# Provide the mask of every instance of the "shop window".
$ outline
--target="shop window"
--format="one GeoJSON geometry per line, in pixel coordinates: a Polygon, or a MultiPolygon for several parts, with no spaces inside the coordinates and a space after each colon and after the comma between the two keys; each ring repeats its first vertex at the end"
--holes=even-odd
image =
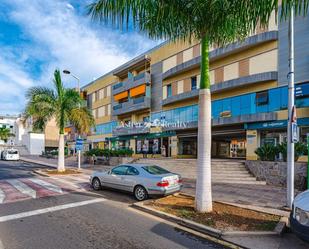
{"type": "Polygon", "coordinates": [[[260,92],[256,93],[256,104],[257,106],[264,105],[268,104],[268,99],[269,101],[268,95],[268,91],[262,91],[264,92],[260,92]]]}
{"type": "Polygon", "coordinates": [[[172,95],[172,85],[170,84],[168,85],[167,86],[167,97],[171,97],[172,95]]]}
{"type": "Polygon", "coordinates": [[[192,77],[191,78],[191,90],[196,90],[197,88],[197,78],[198,77],[194,76],[192,77]]]}

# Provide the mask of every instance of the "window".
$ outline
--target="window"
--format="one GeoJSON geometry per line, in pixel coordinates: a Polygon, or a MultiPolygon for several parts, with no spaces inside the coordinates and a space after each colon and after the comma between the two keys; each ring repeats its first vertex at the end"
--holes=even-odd
{"type": "Polygon", "coordinates": [[[111,115],[111,104],[108,104],[107,107],[107,114],[108,116],[111,115]]]}
{"type": "Polygon", "coordinates": [[[172,85],[170,84],[168,85],[167,86],[167,97],[173,96],[172,95],[172,85]]]}
{"type": "Polygon", "coordinates": [[[191,77],[191,90],[196,90],[197,88],[197,77],[195,76],[193,77],[191,77]]]}
{"type": "Polygon", "coordinates": [[[98,93],[99,97],[98,95],[99,99],[103,99],[104,97],[104,88],[99,90],[99,95],[98,93]]]}
{"type": "Polygon", "coordinates": [[[91,97],[92,95],[92,102],[93,104],[96,100],[96,96],[95,92],[93,93],[92,93],[91,97]]]}
{"type": "Polygon", "coordinates": [[[268,104],[268,91],[262,91],[264,92],[260,92],[256,93],[256,104],[257,106],[262,105],[268,104]]]}
{"type": "Polygon", "coordinates": [[[154,166],[156,165],[152,166],[146,166],[142,167],[145,171],[153,175],[159,175],[166,174],[170,173],[170,172],[158,166],[154,166]]]}
{"type": "Polygon", "coordinates": [[[139,173],[137,169],[131,166],[128,166],[127,175],[139,175],[139,173]]]}
{"type": "Polygon", "coordinates": [[[107,86],[107,92],[106,90],[107,96],[105,97],[110,97],[111,95],[111,86],[109,86],[111,85],[107,86]]]}
{"type": "Polygon", "coordinates": [[[119,175],[126,175],[127,173],[128,167],[126,166],[120,166],[118,167],[117,167],[112,170],[112,174],[119,175]]]}
{"type": "Polygon", "coordinates": [[[102,117],[105,116],[105,106],[101,106],[103,107],[99,107],[98,110],[98,117],[102,117]]]}

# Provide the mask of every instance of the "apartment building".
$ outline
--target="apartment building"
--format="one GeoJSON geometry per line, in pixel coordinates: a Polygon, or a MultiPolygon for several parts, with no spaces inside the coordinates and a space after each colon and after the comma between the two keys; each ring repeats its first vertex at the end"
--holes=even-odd
{"type": "MultiPolygon", "coordinates": [[[[88,105],[93,111],[97,125],[93,135],[88,137],[89,144],[102,148],[107,147],[132,148],[137,156],[146,151],[157,156],[178,157],[197,157],[197,149],[198,98],[200,74],[200,44],[196,42],[191,43],[181,42],[173,43],[165,42],[117,68],[95,81],[90,83],[82,89],[87,92],[88,105]]],[[[274,15],[267,30],[258,30],[243,41],[234,43],[224,47],[212,47],[210,53],[210,69],[212,100],[212,157],[258,159],[254,152],[256,148],[265,143],[272,143],[276,144],[286,140],[288,91],[287,87],[288,59],[288,27],[287,23],[276,24],[274,15]]],[[[295,72],[296,88],[295,92],[300,139],[304,140],[309,130],[309,40],[309,18],[298,17],[295,22],[295,72]]]]}

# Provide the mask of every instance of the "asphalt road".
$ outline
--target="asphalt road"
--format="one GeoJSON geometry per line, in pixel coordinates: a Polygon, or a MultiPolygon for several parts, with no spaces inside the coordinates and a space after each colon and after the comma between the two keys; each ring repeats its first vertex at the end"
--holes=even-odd
{"type": "MultiPolygon", "coordinates": [[[[14,192],[21,184],[40,183],[37,179],[43,180],[42,177],[36,176],[31,173],[32,169],[38,167],[20,162],[6,162],[0,161],[0,198],[2,193],[3,199],[0,205],[0,248],[15,249],[19,248],[26,249],[56,248],[60,249],[93,248],[158,248],[162,249],[167,248],[226,248],[221,245],[203,238],[197,237],[185,232],[177,227],[160,219],[141,213],[129,207],[134,201],[130,195],[109,191],[102,191],[98,194],[90,191],[80,192],[76,191],[59,193],[55,195],[39,188],[35,184],[29,186],[37,190],[37,194],[27,199],[17,198],[20,194],[14,192]],[[10,196],[10,203],[5,200],[10,196]],[[8,185],[14,185],[15,189],[8,185]]],[[[23,195],[31,195],[34,191],[21,189],[23,195]]],[[[53,184],[54,188],[58,184],[45,181],[45,187],[53,184]]]]}

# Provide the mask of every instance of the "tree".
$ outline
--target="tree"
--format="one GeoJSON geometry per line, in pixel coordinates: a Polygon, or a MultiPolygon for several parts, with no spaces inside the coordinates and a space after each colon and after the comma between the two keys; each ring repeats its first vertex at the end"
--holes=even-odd
{"type": "Polygon", "coordinates": [[[14,136],[14,134],[12,134],[9,128],[4,127],[0,127],[0,140],[2,140],[6,143],[8,140],[8,138],[14,136]]]}
{"type": "Polygon", "coordinates": [[[61,78],[60,70],[55,70],[53,84],[54,82],[54,89],[43,87],[33,87],[29,89],[26,95],[27,100],[26,111],[26,116],[30,116],[34,119],[33,125],[33,129],[44,130],[46,123],[55,117],[59,131],[58,165],[58,171],[61,172],[65,171],[64,154],[64,129],[66,124],[71,123],[76,127],[79,133],[88,133],[94,124],[94,119],[91,112],[87,107],[83,106],[83,100],[78,92],[73,89],[64,88],[61,78]]]}
{"type": "MultiPolygon", "coordinates": [[[[258,25],[262,27],[267,26],[272,12],[278,10],[278,0],[163,0],[98,0],[88,6],[88,13],[92,18],[106,23],[110,22],[115,26],[121,28],[125,27],[128,28],[132,22],[133,27],[142,32],[147,34],[150,38],[159,39],[165,39],[174,41],[181,40],[187,40],[192,41],[198,39],[201,43],[201,75],[199,101],[198,146],[197,184],[196,182],[196,198],[195,203],[197,211],[204,212],[212,211],[211,180],[211,101],[209,67],[209,49],[210,45],[216,45],[221,46],[237,40],[242,40],[255,30],[258,25]]],[[[302,9],[307,9],[308,5],[308,0],[282,0],[282,16],[288,16],[290,8],[293,4],[300,13],[302,9]]]]}

